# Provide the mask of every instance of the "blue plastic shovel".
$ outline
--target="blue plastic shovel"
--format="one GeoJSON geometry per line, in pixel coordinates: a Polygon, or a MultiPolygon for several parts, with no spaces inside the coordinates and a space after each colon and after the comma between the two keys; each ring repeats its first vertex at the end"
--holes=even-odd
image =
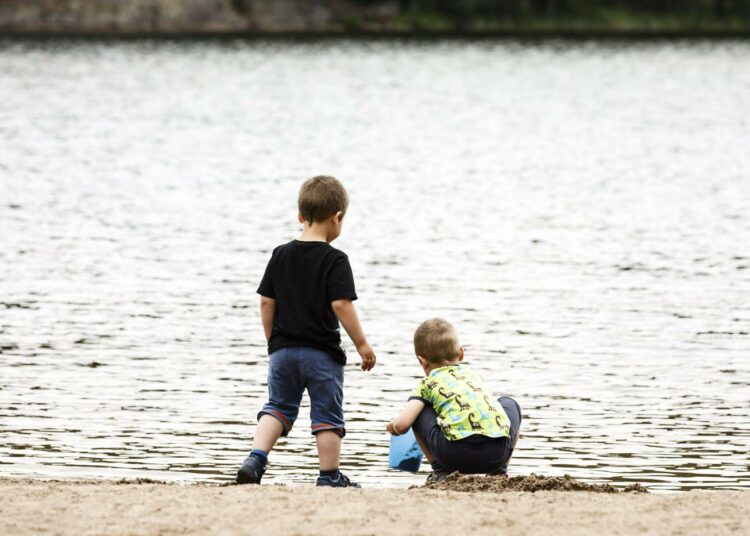
{"type": "Polygon", "coordinates": [[[394,469],[416,473],[419,470],[423,456],[422,452],[411,429],[399,436],[391,436],[390,442],[389,459],[389,467],[394,469]]]}

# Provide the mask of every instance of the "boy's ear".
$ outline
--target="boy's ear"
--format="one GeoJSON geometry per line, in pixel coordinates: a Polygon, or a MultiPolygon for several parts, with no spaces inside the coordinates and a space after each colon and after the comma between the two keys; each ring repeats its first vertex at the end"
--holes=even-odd
{"type": "Polygon", "coordinates": [[[298,213],[298,221],[300,224],[304,224],[304,220],[305,221],[301,213],[298,213]]]}
{"type": "Polygon", "coordinates": [[[459,362],[463,360],[464,358],[464,351],[463,347],[460,347],[458,355],[458,360],[459,362]]]}
{"type": "Polygon", "coordinates": [[[428,360],[425,358],[419,355],[417,355],[417,358],[421,366],[424,367],[428,364],[428,360]]]}
{"type": "Polygon", "coordinates": [[[333,216],[333,223],[339,223],[342,221],[343,217],[343,212],[341,211],[337,211],[333,216]]]}

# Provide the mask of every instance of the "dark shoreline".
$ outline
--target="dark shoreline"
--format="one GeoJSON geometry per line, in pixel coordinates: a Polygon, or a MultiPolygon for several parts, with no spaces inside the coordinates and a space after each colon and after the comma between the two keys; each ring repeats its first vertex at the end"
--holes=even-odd
{"type": "Polygon", "coordinates": [[[155,40],[173,41],[194,40],[228,40],[317,41],[347,39],[380,40],[411,40],[418,41],[441,40],[557,40],[583,41],[588,40],[743,40],[750,40],[750,30],[547,30],[483,31],[332,31],[310,32],[204,31],[177,31],[173,32],[159,31],[124,31],[120,32],[100,31],[0,31],[0,41],[20,40],[87,40],[108,41],[155,40]]]}

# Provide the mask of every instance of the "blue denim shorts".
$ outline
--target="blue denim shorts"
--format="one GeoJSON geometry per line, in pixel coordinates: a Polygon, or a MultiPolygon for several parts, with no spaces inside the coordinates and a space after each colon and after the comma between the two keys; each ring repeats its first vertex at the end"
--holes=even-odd
{"type": "Polygon", "coordinates": [[[326,430],[336,431],[342,438],[345,434],[345,424],[343,412],[343,393],[344,367],[325,351],[307,347],[286,347],[273,352],[269,357],[268,380],[269,399],[257,416],[259,420],[262,415],[267,414],[279,420],[284,428],[282,435],[287,436],[298,415],[302,396],[306,388],[310,397],[311,407],[311,426],[313,434],[326,430]]]}
{"type": "Polygon", "coordinates": [[[450,441],[446,438],[437,422],[437,414],[431,406],[426,406],[419,415],[413,426],[414,432],[424,440],[429,450],[447,471],[457,471],[464,474],[490,473],[494,471],[507,472],[507,466],[513,452],[513,446],[521,425],[522,419],[521,408],[515,400],[508,397],[502,397],[498,399],[510,420],[510,438],[492,438],[480,435],[473,435],[461,440],[450,441]]]}

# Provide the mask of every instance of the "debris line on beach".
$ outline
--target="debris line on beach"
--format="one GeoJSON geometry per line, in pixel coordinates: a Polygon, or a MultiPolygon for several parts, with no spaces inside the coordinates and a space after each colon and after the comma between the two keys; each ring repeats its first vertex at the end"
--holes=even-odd
{"type": "MultiPolygon", "coordinates": [[[[619,493],[617,489],[608,483],[602,484],[589,484],[581,482],[568,475],[561,477],[550,477],[533,474],[526,476],[516,476],[508,478],[497,476],[473,475],[463,475],[456,472],[450,475],[440,482],[433,482],[427,483],[423,486],[413,486],[409,489],[429,489],[466,492],[497,492],[516,491],[534,492],[541,491],[584,491],[602,493],[619,493]]],[[[647,489],[639,484],[631,484],[622,490],[622,493],[648,493],[647,489]]]]}

